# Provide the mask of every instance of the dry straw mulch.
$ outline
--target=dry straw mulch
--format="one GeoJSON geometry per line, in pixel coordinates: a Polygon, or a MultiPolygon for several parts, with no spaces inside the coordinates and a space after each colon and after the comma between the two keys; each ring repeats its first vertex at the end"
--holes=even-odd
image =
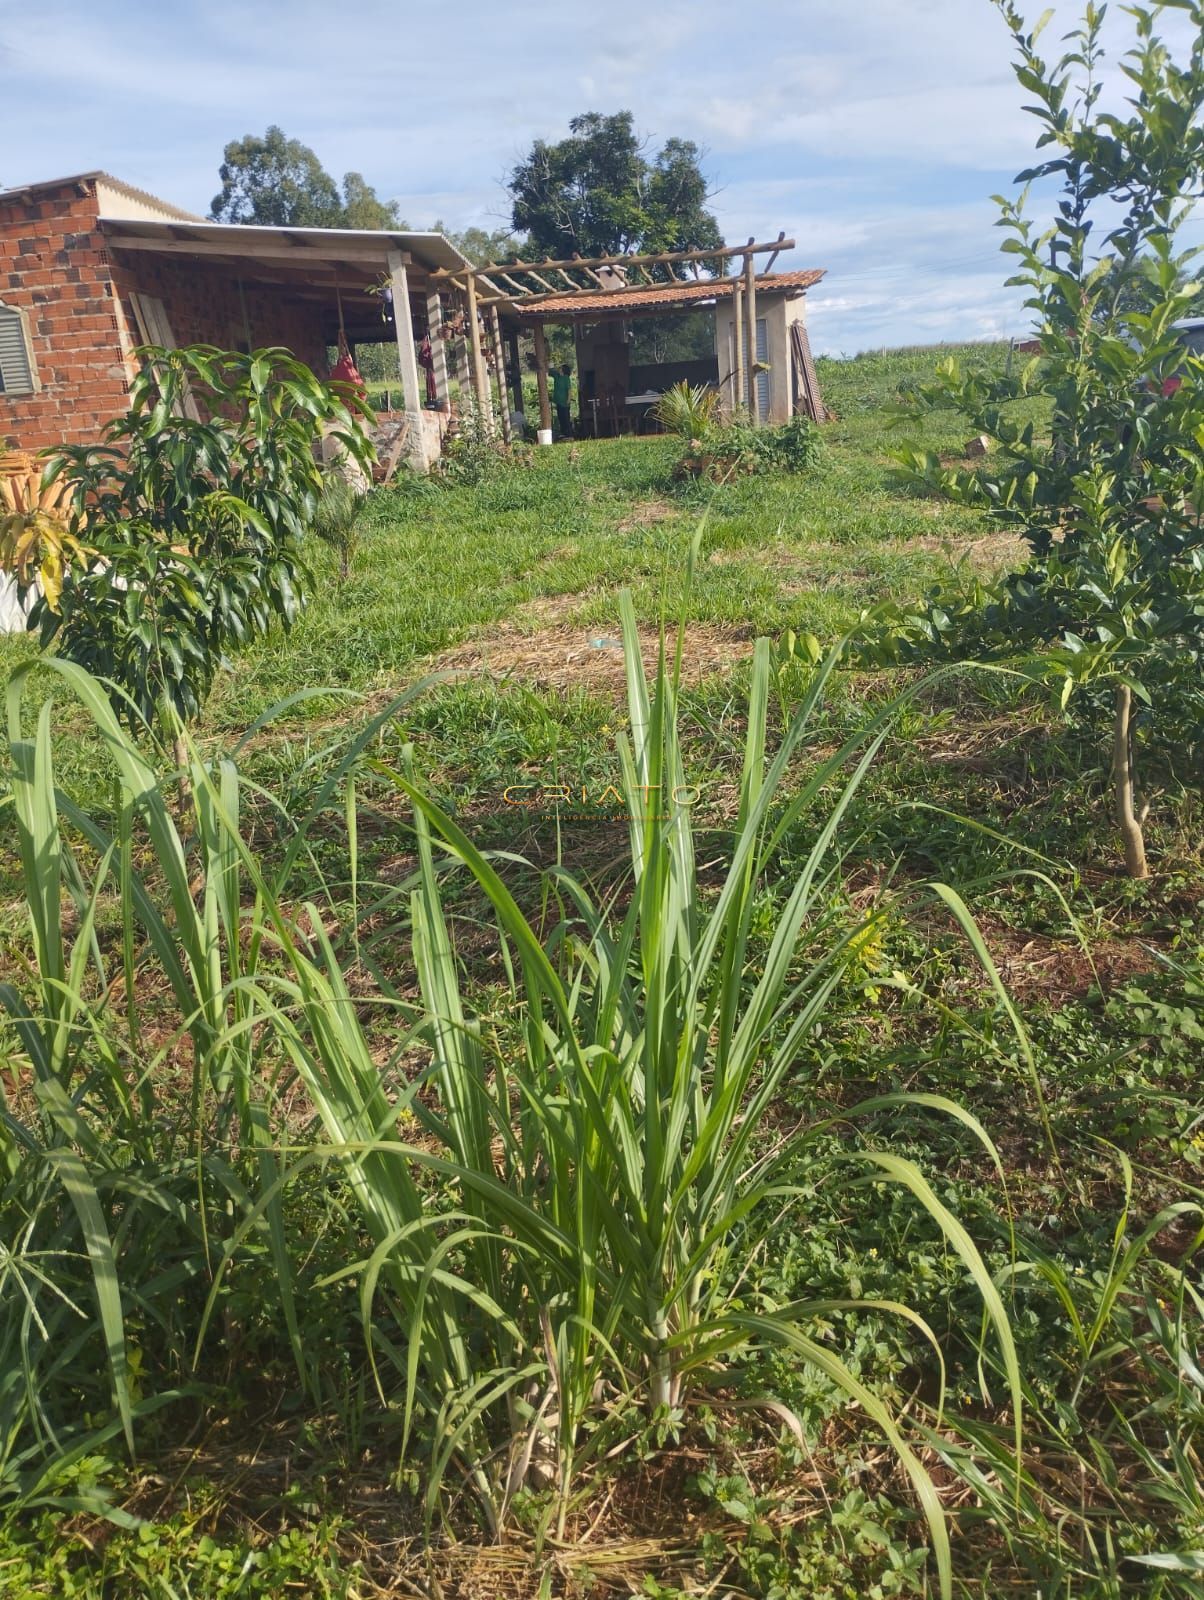
{"type": "MultiPolygon", "coordinates": [[[[616,621],[613,626],[583,625],[572,620],[572,612],[581,608],[582,596],[552,596],[519,608],[512,618],[434,657],[428,664],[433,671],[485,676],[563,691],[579,687],[595,693],[620,696],[625,692],[625,665],[622,638],[616,621]]],[[[689,622],[685,631],[681,681],[694,684],[724,673],[752,654],[753,630],[689,622]]],[[[655,672],[661,636],[656,626],[640,625],[639,634],[644,667],[650,675],[655,672]]],[[[671,628],[666,637],[666,649],[672,657],[677,635],[671,628]]]]}

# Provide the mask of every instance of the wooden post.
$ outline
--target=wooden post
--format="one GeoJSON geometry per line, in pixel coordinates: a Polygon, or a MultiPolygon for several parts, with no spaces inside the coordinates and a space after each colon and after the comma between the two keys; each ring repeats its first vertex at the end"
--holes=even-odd
{"type": "Polygon", "coordinates": [[[426,299],[428,330],[432,351],[433,375],[437,400],[445,405],[450,399],[447,342],[442,336],[443,320],[441,299],[437,289],[430,289],[426,299]]]}
{"type": "Polygon", "coordinates": [[[548,378],[548,359],[545,333],[542,322],[536,322],[534,326],[534,346],[536,365],[540,418],[540,428],[551,432],[552,422],[548,378]]]}
{"type": "Polygon", "coordinates": [[[492,411],[479,326],[475,277],[470,271],[467,275],[467,316],[470,345],[470,361],[474,393],[481,429],[485,432],[492,432],[492,411]]]}
{"type": "Polygon", "coordinates": [[[750,252],[744,259],[744,293],[747,331],[748,402],[751,422],[754,427],[760,426],[757,360],[757,328],[755,272],[755,259],[750,252]]]}
{"type": "Polygon", "coordinates": [[[422,398],[414,339],[405,259],[401,252],[392,251],[387,254],[401,380],[403,389],[408,434],[407,449],[410,461],[419,470],[425,472],[430,464],[427,457],[422,410],[422,398]]]}
{"type": "Polygon", "coordinates": [[[503,345],[500,328],[500,320],[496,305],[490,307],[489,315],[496,375],[498,386],[502,437],[508,447],[512,442],[512,432],[507,392],[503,345]]]}
{"type": "Polygon", "coordinates": [[[732,300],[733,334],[733,359],[731,409],[735,416],[744,405],[746,389],[743,314],[743,298],[741,282],[738,277],[734,280],[732,300]]]}
{"type": "Polygon", "coordinates": [[[526,414],[523,393],[523,378],[518,334],[513,332],[508,335],[508,347],[512,393],[514,398],[515,409],[521,413],[526,414]]]}

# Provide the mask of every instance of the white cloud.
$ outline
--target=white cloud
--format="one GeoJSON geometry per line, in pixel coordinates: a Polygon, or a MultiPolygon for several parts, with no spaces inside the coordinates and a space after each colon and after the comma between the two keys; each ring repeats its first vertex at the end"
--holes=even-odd
{"type": "MultiPolygon", "coordinates": [[[[414,0],[362,0],[347,21],[324,0],[207,0],[207,5],[118,0],[102,16],[88,0],[41,0],[38,39],[70,41],[70,50],[31,46],[26,5],[0,0],[0,184],[100,166],[196,210],[208,208],[225,142],[276,122],[314,147],[331,172],[358,169],[414,223],[497,226],[506,220],[505,173],[537,137],[557,137],[575,112],[629,107],[650,136],[684,135],[709,147],[708,170],[716,180],[715,208],[729,238],[787,233],[798,241],[790,264],[825,266],[830,276],[811,299],[816,341],[838,349],[1023,327],[1000,257],[988,195],[1031,157],[1032,127],[1011,72],[1007,33],[991,0],[764,0],[740,14],[721,0],[610,0],[606,6],[526,0],[520,10],[488,0],[465,0],[451,25],[414,0]]],[[[1077,13],[1077,0],[1064,0],[1048,41],[1077,13]]],[[[1167,33],[1183,27],[1168,13],[1167,33]]]]}

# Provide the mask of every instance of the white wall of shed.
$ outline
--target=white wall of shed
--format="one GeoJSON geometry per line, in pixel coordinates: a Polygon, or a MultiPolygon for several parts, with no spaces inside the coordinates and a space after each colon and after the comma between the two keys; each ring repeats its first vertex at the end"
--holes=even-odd
{"type": "MultiPolygon", "coordinates": [[[[767,421],[776,424],[790,420],[793,403],[791,328],[797,322],[805,322],[805,299],[801,296],[773,295],[759,288],[757,296],[757,316],[766,326],[769,394],[767,421]]],[[[734,349],[733,306],[731,299],[716,305],[715,336],[720,392],[726,409],[732,407],[734,349]]]]}

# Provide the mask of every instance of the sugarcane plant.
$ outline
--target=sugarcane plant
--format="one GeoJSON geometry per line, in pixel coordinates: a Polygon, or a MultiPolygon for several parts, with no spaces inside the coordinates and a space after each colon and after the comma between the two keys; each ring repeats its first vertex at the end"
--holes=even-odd
{"type": "MultiPolygon", "coordinates": [[[[122,727],[102,687],[70,661],[51,664],[96,726],[118,776],[114,832],[81,811],[56,786],[49,700],[30,729],[31,662],[16,671],[9,692],[12,785],[34,956],[28,984],[0,988],[30,1092],[0,1119],[0,1490],[36,1500],[59,1464],[117,1434],[133,1447],[143,1415],[195,1388],[229,1274],[265,1263],[302,1384],[317,1391],[323,1378],[299,1321],[292,1185],[307,1170],[342,1169],[338,1203],[368,1251],[344,1256],[324,1286],[353,1283],[373,1380],[433,1522],[468,1495],[493,1533],[511,1520],[520,1492],[540,1491],[560,1531],[577,1485],[640,1426],[678,1433],[700,1399],[722,1404],[748,1351],[770,1348],[822,1372],[892,1445],[928,1523],[942,1595],[952,1594],[952,1557],[940,1496],[903,1422],[822,1331],[862,1302],[818,1298],[777,1305],[750,1291],[746,1271],[784,1229],[806,1227],[808,1195],[824,1186],[903,1190],[961,1263],[984,1309],[968,1336],[991,1341],[992,1367],[1003,1372],[1019,1457],[1023,1391],[1007,1312],[972,1238],[915,1161],[872,1137],[905,1104],[947,1117],[1002,1179],[997,1152],[973,1116],[940,1096],[887,1094],[783,1132],[774,1109],[788,1081],[805,1085],[822,1023],[889,912],[884,904],[850,913],[833,890],[861,784],[909,698],[883,707],[834,751],[813,730],[841,651],[818,662],[775,750],[770,740],[771,658],[768,640],[755,647],[736,813],[706,847],[718,881],[699,885],[697,822],[677,725],[681,635],[647,682],[632,602],[622,601],[630,731],[616,749],[627,812],[628,882],[600,902],[565,869],[550,873],[541,916],[519,905],[504,860],[484,853],[432,796],[412,754],[389,766],[376,753],[380,729],[405,711],[404,700],[375,717],[324,776],[289,845],[268,868],[239,831],[239,779],[232,762],[205,763],[187,738],[190,818],[178,824],[150,757],[122,727]],[[400,939],[411,954],[417,989],[354,995],[339,959],[330,906],[298,901],[290,874],[341,787],[368,762],[412,810],[415,859],[400,939]],[[456,952],[450,902],[466,885],[490,910],[509,1003],[482,1017],[456,952]],[[279,1117],[299,1082],[316,1121],[301,1139],[279,1117]],[[115,943],[97,938],[97,912],[116,891],[122,928],[115,943]],[[191,1074],[178,1108],[164,1058],[181,1044],[191,1074]],[[158,1389],[134,1355],[150,1327],[158,1389]],[[163,1045],[148,1052],[143,994],[152,1011],[163,1045]],[[402,1032],[385,1059],[373,1028],[402,1032]]],[[[909,891],[960,922],[1024,1048],[1024,1033],[964,901],[937,882],[909,891]]],[[[936,1336],[913,1307],[873,1300],[866,1313],[894,1315],[935,1348],[936,1336]]],[[[749,1397],[802,1435],[802,1424],[772,1394],[749,1397]]],[[[944,1421],[943,1381],[928,1418],[944,1421]]]]}
{"type": "MultiPolygon", "coordinates": [[[[748,1303],[732,1256],[757,1257],[780,1227],[801,1226],[803,1183],[899,1184],[934,1221],[978,1288],[1020,1416],[1019,1379],[1006,1311],[970,1237],[912,1161],[877,1147],[821,1155],[830,1125],[822,1116],[784,1140],[767,1137],[775,1100],[788,1078],[805,1072],[810,1039],[867,937],[864,921],[843,925],[828,896],[848,809],[898,710],[889,707],[837,751],[815,761],[798,793],[784,794],[784,775],[801,754],[839,652],[817,670],[778,750],[768,754],[771,653],[762,640],[754,660],[738,814],[717,895],[699,889],[694,828],[677,727],[675,670],[664,649],[650,690],[630,597],[622,599],[631,735],[618,746],[627,805],[631,884],[624,905],[595,902],[583,882],[558,869],[547,886],[561,919],[537,928],[519,906],[501,869],[435,801],[413,767],[377,770],[412,803],[418,862],[410,919],[430,1067],[406,1105],[426,1137],[398,1140],[389,1103],[369,1066],[297,1048],[297,1063],[334,1147],[343,1150],[375,1251],[355,1267],[383,1397],[400,1382],[407,1432],[422,1411],[435,1436],[425,1473],[428,1514],[437,1514],[449,1472],[472,1486],[489,1528],[500,1528],[521,1488],[550,1488],[559,1529],[582,1470],[603,1460],[635,1412],[673,1431],[693,1402],[723,1384],[739,1351],[772,1344],[823,1371],[890,1439],[928,1517],[944,1594],[952,1577],[940,1497],[889,1408],[813,1329],[833,1307],[818,1301],[766,1309],[748,1303]],[[476,1016],[455,950],[446,900],[464,876],[493,912],[516,1025],[502,1033],[476,1016]],[[788,834],[809,817],[813,842],[791,875],[766,949],[756,946],[755,908],[788,834]],[[420,1171],[447,1196],[444,1217],[434,1217],[412,1185],[420,1171]],[[408,1330],[404,1346],[388,1331],[400,1318],[408,1330]]],[[[969,912],[951,888],[933,885],[924,892],[973,929],[969,912]]],[[[948,1102],[919,1098],[959,1119],[997,1160],[983,1129],[948,1102]]],[[[853,1121],[904,1103],[889,1096],[848,1112],[853,1121]]],[[[913,1311],[895,1309],[932,1338],[913,1311]]]]}

